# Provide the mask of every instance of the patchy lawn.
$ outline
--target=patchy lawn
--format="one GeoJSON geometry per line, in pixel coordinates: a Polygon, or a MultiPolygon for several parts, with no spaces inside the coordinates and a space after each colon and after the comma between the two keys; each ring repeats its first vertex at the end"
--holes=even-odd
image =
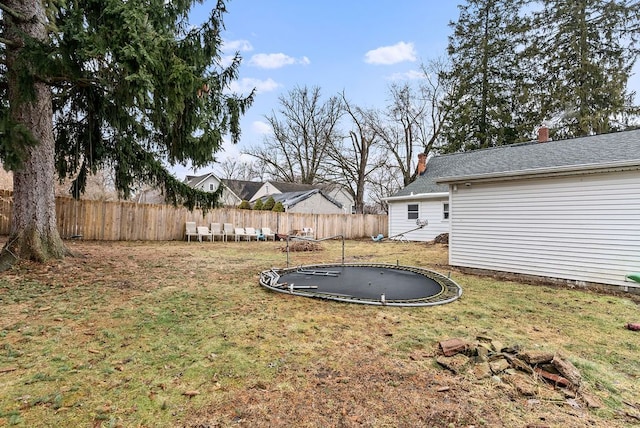
{"type": "MultiPolygon", "coordinates": [[[[22,263],[0,276],[0,426],[49,427],[55,426],[150,427],[285,426],[318,427],[625,427],[640,424],[640,333],[623,328],[627,322],[640,322],[638,305],[625,296],[598,294],[581,290],[528,285],[462,274],[448,267],[446,246],[396,242],[346,241],[346,261],[390,262],[429,268],[451,276],[464,288],[461,299],[443,306],[416,308],[379,307],[323,301],[270,292],[258,286],[259,271],[286,265],[286,255],[280,242],[67,242],[78,256],[42,265],[22,263]],[[501,375],[479,379],[470,368],[454,373],[437,364],[438,342],[455,337],[474,343],[480,335],[510,347],[563,354],[580,372],[583,381],[579,391],[567,391],[534,378],[535,396],[525,396],[501,375]],[[581,397],[589,396],[591,408],[581,397]]],[[[342,246],[339,240],[321,243],[322,250],[289,254],[293,265],[340,261],[342,246]]]]}

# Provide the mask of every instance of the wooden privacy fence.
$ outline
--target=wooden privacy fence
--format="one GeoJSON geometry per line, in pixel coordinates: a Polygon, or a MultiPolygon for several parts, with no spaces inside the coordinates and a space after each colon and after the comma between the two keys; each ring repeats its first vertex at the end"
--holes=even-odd
{"type": "MultiPolygon", "coordinates": [[[[201,226],[210,226],[211,222],[224,223],[231,223],[236,227],[268,227],[277,233],[284,233],[309,227],[314,228],[315,236],[319,238],[342,235],[347,239],[354,239],[374,236],[380,233],[386,234],[388,221],[387,215],[321,214],[279,213],[268,211],[257,211],[226,208],[211,210],[205,214],[200,210],[190,211],[183,207],[174,207],[170,205],[142,204],[118,201],[82,200],[77,201],[68,197],[56,197],[56,210],[58,229],[63,238],[81,237],[88,240],[184,240],[185,222],[192,221],[201,226]]],[[[8,191],[0,191],[0,235],[9,235],[12,204],[12,193],[8,191]]]]}

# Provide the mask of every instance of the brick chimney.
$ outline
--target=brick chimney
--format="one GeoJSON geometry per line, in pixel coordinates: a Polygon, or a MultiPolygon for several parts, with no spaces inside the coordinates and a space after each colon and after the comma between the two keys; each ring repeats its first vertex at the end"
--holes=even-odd
{"type": "Polygon", "coordinates": [[[538,135],[537,142],[540,143],[544,143],[549,141],[549,130],[547,126],[542,124],[538,130],[538,135]]]}
{"type": "Polygon", "coordinates": [[[418,156],[417,175],[421,176],[425,173],[427,166],[427,155],[424,153],[419,153],[418,156]]]}

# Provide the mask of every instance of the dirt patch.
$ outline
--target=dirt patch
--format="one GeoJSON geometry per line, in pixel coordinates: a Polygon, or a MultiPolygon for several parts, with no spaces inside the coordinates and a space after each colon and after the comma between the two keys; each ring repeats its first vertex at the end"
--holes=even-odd
{"type": "Polygon", "coordinates": [[[287,250],[291,252],[307,252],[305,251],[313,252],[322,251],[323,247],[319,243],[311,241],[295,241],[290,243],[289,243],[288,247],[282,247],[281,251],[286,252],[287,250]]]}

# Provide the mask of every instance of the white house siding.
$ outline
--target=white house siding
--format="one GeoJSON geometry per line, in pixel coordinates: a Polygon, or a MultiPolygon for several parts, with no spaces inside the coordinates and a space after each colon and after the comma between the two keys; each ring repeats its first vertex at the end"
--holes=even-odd
{"type": "Polygon", "coordinates": [[[640,173],[636,171],[597,173],[588,175],[533,179],[492,183],[471,182],[469,187],[459,182],[455,191],[451,185],[451,230],[449,248],[450,265],[517,273],[582,282],[589,282],[632,287],[637,284],[623,281],[627,272],[640,271],[640,173]]]}
{"type": "MultiPolygon", "coordinates": [[[[216,177],[211,175],[205,179],[201,182],[196,185],[195,188],[201,190],[208,192],[211,192],[211,183],[213,186],[213,191],[217,190],[221,183],[216,177]]],[[[241,202],[237,196],[236,196],[225,187],[221,196],[220,203],[225,206],[236,206],[241,202]]]]}
{"type": "Polygon", "coordinates": [[[252,202],[264,196],[266,196],[281,193],[277,188],[270,183],[267,182],[262,185],[256,192],[252,197],[252,202]]]}
{"type": "Polygon", "coordinates": [[[323,214],[341,214],[343,213],[342,209],[330,201],[319,193],[316,193],[308,198],[303,200],[288,208],[287,207],[287,212],[296,213],[323,214]]]}
{"type": "Polygon", "coordinates": [[[449,202],[448,196],[440,196],[440,197],[428,199],[404,199],[400,201],[389,201],[388,205],[389,209],[389,215],[388,220],[389,230],[387,236],[391,237],[402,234],[410,241],[421,241],[425,242],[430,241],[440,234],[449,232],[449,220],[443,218],[443,204],[449,202]],[[404,233],[417,227],[416,219],[408,219],[408,205],[417,203],[419,207],[418,217],[419,219],[428,221],[428,225],[420,229],[404,233]]]}
{"type": "Polygon", "coordinates": [[[351,214],[354,207],[354,201],[352,197],[345,190],[341,188],[337,188],[328,192],[327,195],[336,201],[342,204],[342,213],[347,214],[351,214]]]}
{"type": "Polygon", "coordinates": [[[220,183],[220,181],[215,177],[211,175],[210,175],[197,184],[194,188],[205,191],[209,192],[211,191],[210,186],[211,183],[213,185],[213,189],[215,190],[219,187],[220,183]]]}

